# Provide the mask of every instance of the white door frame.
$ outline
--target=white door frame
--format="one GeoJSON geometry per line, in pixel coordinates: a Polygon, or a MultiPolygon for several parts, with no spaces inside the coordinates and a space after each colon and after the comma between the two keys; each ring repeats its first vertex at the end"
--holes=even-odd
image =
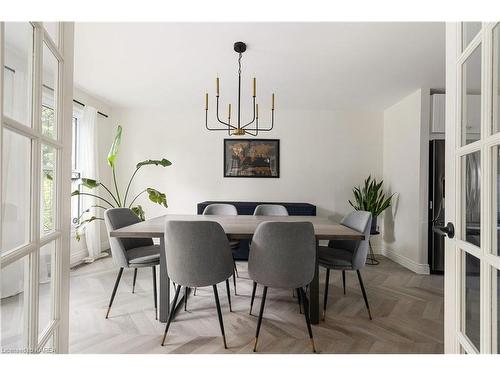
{"type": "Polygon", "coordinates": [[[495,245],[491,235],[496,232],[497,219],[496,192],[492,188],[495,175],[491,167],[497,164],[492,153],[493,146],[500,145],[500,133],[492,134],[492,109],[493,54],[492,32],[497,23],[483,23],[480,31],[462,51],[462,23],[447,23],[446,28],[446,179],[446,221],[455,224],[455,238],[445,240],[445,353],[487,353],[498,352],[496,345],[496,316],[492,316],[492,309],[497,307],[496,294],[491,294],[496,288],[496,282],[492,282],[494,273],[500,268],[500,257],[492,254],[495,245]],[[462,102],[462,65],[479,44],[481,48],[481,139],[465,145],[461,146],[462,102]],[[481,174],[481,182],[480,248],[463,240],[464,226],[462,209],[464,196],[461,183],[464,172],[460,161],[463,156],[474,152],[480,152],[481,174]],[[469,253],[480,260],[480,349],[476,348],[471,341],[463,332],[464,300],[464,275],[463,252],[469,253]]]}
{"type": "Polygon", "coordinates": [[[33,94],[31,114],[32,118],[32,127],[28,127],[5,115],[2,108],[3,98],[4,49],[5,25],[0,22],[0,112],[1,116],[0,147],[0,176],[2,173],[3,129],[7,129],[31,140],[31,193],[30,238],[27,244],[2,254],[0,258],[0,267],[4,268],[10,264],[27,256],[28,263],[24,294],[25,298],[24,309],[25,320],[23,349],[29,352],[40,352],[51,338],[54,352],[63,353],[68,351],[70,235],[71,148],[73,83],[73,45],[74,25],[70,22],[59,22],[58,41],[53,41],[41,22],[31,22],[34,29],[34,52],[32,80],[33,94]],[[57,98],[56,111],[57,133],[55,138],[42,134],[41,119],[42,89],[42,51],[44,44],[50,50],[58,62],[57,98]],[[40,231],[41,154],[41,144],[50,145],[55,151],[55,162],[54,229],[49,234],[41,236],[40,231]],[[49,324],[39,334],[39,301],[38,296],[40,247],[55,241],[55,256],[52,263],[52,287],[51,318],[49,324]]]}

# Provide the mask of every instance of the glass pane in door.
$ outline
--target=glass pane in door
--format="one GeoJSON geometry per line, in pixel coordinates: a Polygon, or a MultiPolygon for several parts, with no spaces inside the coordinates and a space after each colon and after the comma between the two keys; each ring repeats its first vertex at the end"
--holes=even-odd
{"type": "Polygon", "coordinates": [[[492,168],[491,172],[492,182],[492,215],[491,219],[492,225],[491,241],[492,247],[491,245],[492,254],[500,256],[500,187],[500,147],[495,145],[492,149],[491,162],[492,168]]]}
{"type": "Polygon", "coordinates": [[[465,334],[478,350],[480,350],[480,260],[467,252],[463,252],[463,257],[465,274],[464,281],[464,299],[463,301],[464,315],[462,323],[462,332],[465,334]]]}
{"type": "Polygon", "coordinates": [[[462,223],[462,239],[470,243],[479,247],[480,245],[480,236],[481,230],[480,226],[481,222],[480,218],[481,214],[481,184],[480,180],[481,174],[480,151],[477,151],[466,155],[461,158],[462,168],[462,198],[462,216],[463,214],[462,223]]]}
{"type": "Polygon", "coordinates": [[[59,31],[59,22],[43,22],[43,25],[45,29],[48,33],[51,39],[57,47],[58,43],[59,31]]]}
{"type": "Polygon", "coordinates": [[[0,274],[0,283],[1,287],[0,292],[0,346],[3,353],[13,352],[12,353],[21,351],[24,347],[24,318],[25,306],[24,302],[25,292],[25,277],[28,265],[28,257],[24,257],[16,261],[1,269],[0,274]]]}
{"type": "Polygon", "coordinates": [[[4,114],[22,124],[31,127],[32,123],[31,118],[31,107],[33,92],[32,86],[33,72],[33,41],[34,29],[30,23],[20,22],[5,22],[5,50],[4,73],[4,90],[3,94],[4,114]]]}
{"type": "Polygon", "coordinates": [[[492,38],[493,52],[492,83],[492,126],[492,133],[496,133],[500,131],[500,23],[495,26],[493,30],[492,38]]]}
{"type": "Polygon", "coordinates": [[[482,22],[463,22],[462,25],[462,50],[464,50],[470,43],[478,33],[481,29],[482,25],[482,22]]]}
{"type": "Polygon", "coordinates": [[[30,201],[31,169],[31,140],[28,138],[8,130],[4,128],[3,133],[2,176],[1,177],[2,189],[1,211],[2,233],[1,254],[21,246],[27,244],[30,238],[30,214],[31,206],[30,201]]]}
{"type": "Polygon", "coordinates": [[[481,133],[481,48],[480,44],[465,61],[462,67],[462,102],[461,125],[461,144],[466,145],[480,139],[481,133]]]}
{"type": "Polygon", "coordinates": [[[47,136],[54,138],[57,138],[57,115],[56,117],[58,78],[58,60],[44,42],[43,47],[43,75],[42,98],[42,133],[47,136]]]}
{"type": "Polygon", "coordinates": [[[52,320],[53,287],[52,285],[53,281],[53,268],[55,257],[55,253],[56,241],[52,241],[40,249],[39,272],[39,333],[42,333],[47,327],[52,320]]]}
{"type": "Polygon", "coordinates": [[[53,147],[43,144],[42,143],[41,150],[42,175],[41,178],[41,216],[40,220],[41,226],[41,235],[42,237],[55,229],[55,222],[56,204],[55,193],[56,179],[57,177],[55,171],[56,155],[56,151],[53,147]]]}

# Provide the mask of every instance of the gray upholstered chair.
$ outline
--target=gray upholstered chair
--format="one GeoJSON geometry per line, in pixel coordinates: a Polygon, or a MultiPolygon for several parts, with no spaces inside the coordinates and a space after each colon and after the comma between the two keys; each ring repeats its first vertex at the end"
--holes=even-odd
{"type": "Polygon", "coordinates": [[[261,204],[256,207],[253,214],[255,216],[287,216],[289,215],[287,210],[285,206],[274,204],[261,204]]]}
{"type": "Polygon", "coordinates": [[[151,238],[118,238],[109,236],[109,232],[141,221],[134,213],[133,211],[127,208],[113,208],[105,211],[104,218],[108,233],[113,261],[120,268],[118,274],[113,290],[106,315],[106,319],[108,318],[124,268],[134,268],[134,274],[132,292],[134,294],[137,272],[137,268],[152,267],[155,315],[157,319],[157,299],[156,276],[156,266],[159,265],[160,257],[160,246],[154,244],[151,238]]]}
{"type": "MultiPolygon", "coordinates": [[[[203,215],[232,216],[237,216],[238,214],[237,210],[235,206],[230,204],[210,204],[206,206],[203,212],[203,215]]],[[[230,240],[229,243],[231,249],[233,253],[233,265],[234,269],[233,276],[233,280],[235,295],[237,294],[236,283],[236,277],[239,277],[238,272],[234,258],[234,252],[238,250],[240,246],[240,241],[236,240],[230,240]]],[[[196,293],[196,288],[193,292],[196,293]]]]}
{"type": "MultiPolygon", "coordinates": [[[[233,265],[230,246],[226,235],[220,224],[210,221],[167,221],[165,231],[165,248],[168,277],[177,285],[172,306],[176,306],[181,286],[192,288],[212,286],[214,294],[221,331],[225,348],[227,348],[221,311],[216,284],[225,281],[230,306],[229,279],[233,273],[233,265]]],[[[163,346],[170,326],[175,309],[171,309],[166,326],[162,342],[163,346]]]]}
{"type": "Polygon", "coordinates": [[[370,320],[372,319],[367,297],[360,271],[365,265],[369,247],[369,241],[372,217],[370,212],[362,211],[353,211],[347,215],[341,220],[341,224],[364,234],[364,240],[335,240],[329,241],[328,247],[322,246],[318,248],[319,265],[326,268],[326,275],[324,299],[324,303],[323,320],[325,320],[328,296],[330,270],[342,270],[343,276],[344,295],[345,293],[345,271],[351,270],[356,271],[364,300],[370,320]]]}
{"type": "Polygon", "coordinates": [[[257,228],[253,237],[249,259],[248,268],[249,276],[253,280],[252,305],[257,283],[264,286],[260,310],[255,337],[254,351],[256,351],[259,333],[262,320],[268,287],[275,288],[294,288],[300,296],[304,307],[304,313],[313,351],[316,352],[309,316],[308,300],[303,288],[311,282],[314,276],[316,256],[316,243],[313,225],[309,222],[263,222],[257,228]]]}

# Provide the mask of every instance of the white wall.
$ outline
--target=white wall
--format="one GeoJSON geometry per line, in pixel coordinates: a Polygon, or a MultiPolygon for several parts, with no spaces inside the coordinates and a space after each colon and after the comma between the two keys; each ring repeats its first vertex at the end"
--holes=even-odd
{"type": "Polygon", "coordinates": [[[134,193],[146,187],[154,187],[166,192],[169,205],[168,210],[150,202],[144,196],[139,202],[146,210],[147,218],[167,213],[196,213],[196,203],[206,200],[274,201],[295,202],[307,202],[318,206],[318,215],[339,217],[351,210],[347,200],[352,198],[352,187],[359,184],[370,174],[380,177],[382,173],[382,142],[383,116],[382,112],[303,111],[277,111],[274,130],[269,133],[262,133],[261,138],[280,138],[280,179],[223,178],[223,139],[228,135],[223,132],[210,132],[205,129],[203,110],[186,113],[178,110],[118,109],[114,108],[114,126],[120,123],[123,127],[123,136],[118,162],[118,174],[122,188],[139,161],[150,158],[154,159],[165,157],[174,164],[166,169],[159,167],[144,167],[132,188],[134,193]]]}
{"type": "Polygon", "coordinates": [[[394,205],[383,214],[383,250],[384,254],[401,264],[418,273],[430,273],[427,261],[427,216],[428,170],[429,110],[430,101],[429,90],[419,89],[384,111],[383,150],[383,170],[384,186],[388,192],[398,194],[393,201],[394,205]]]}
{"type": "MultiPolygon", "coordinates": [[[[107,187],[111,186],[111,172],[107,162],[107,155],[114,136],[113,119],[112,108],[102,99],[87,93],[75,87],[74,92],[74,98],[84,104],[95,108],[109,117],[107,118],[98,114],[97,116],[98,142],[99,169],[100,179],[107,187]]],[[[84,234],[80,241],[76,241],[73,233],[71,243],[71,265],[88,256],[84,234]]],[[[105,226],[102,222],[101,227],[101,236],[102,250],[109,248],[109,242],[105,226]]],[[[98,193],[106,194],[101,188],[98,193]]],[[[76,103],[75,107],[80,107],[76,103]]],[[[101,212],[99,216],[102,217],[101,212]]],[[[76,199],[74,196],[72,199],[76,199]]]]}

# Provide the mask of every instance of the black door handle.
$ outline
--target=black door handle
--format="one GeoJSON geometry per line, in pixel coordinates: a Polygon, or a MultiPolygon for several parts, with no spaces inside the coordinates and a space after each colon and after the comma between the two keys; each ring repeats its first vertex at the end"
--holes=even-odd
{"type": "Polygon", "coordinates": [[[450,239],[454,237],[455,232],[454,231],[454,225],[450,222],[445,226],[433,226],[433,230],[434,232],[443,236],[448,236],[450,239]]]}

